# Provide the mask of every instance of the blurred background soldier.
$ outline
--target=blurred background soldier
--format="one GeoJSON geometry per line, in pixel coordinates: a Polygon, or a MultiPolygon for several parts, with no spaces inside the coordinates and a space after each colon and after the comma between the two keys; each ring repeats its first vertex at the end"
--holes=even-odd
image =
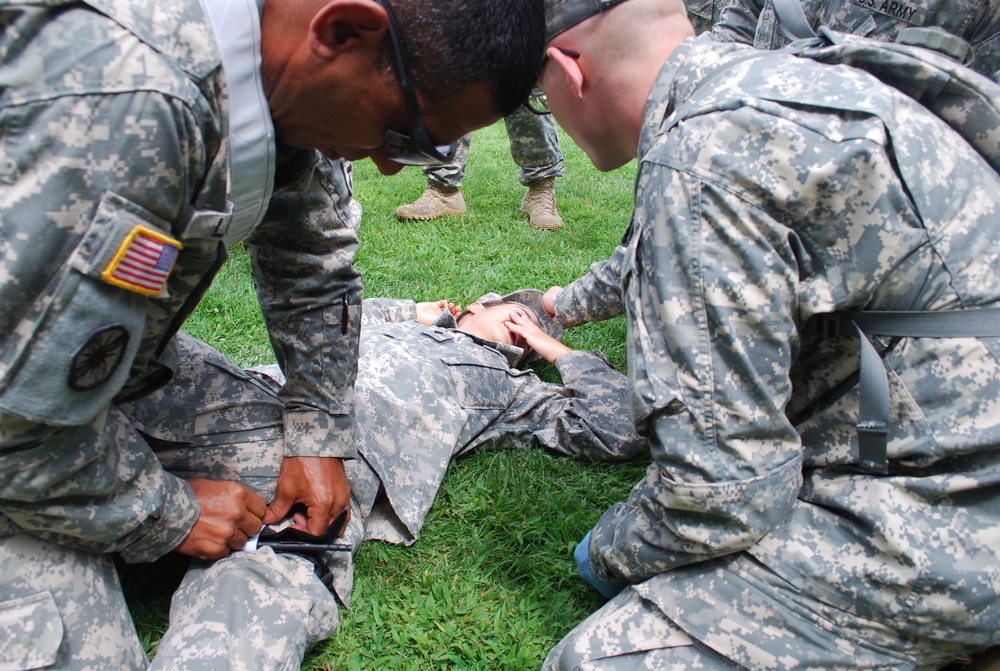
{"type": "MultiPolygon", "coordinates": [[[[556,230],[562,227],[563,221],[558,211],[556,199],[555,178],[564,176],[564,163],[555,124],[550,115],[533,113],[527,106],[521,106],[504,120],[510,143],[511,156],[521,169],[518,178],[521,184],[528,188],[519,210],[528,217],[531,226],[544,230],[556,230]]],[[[442,216],[463,214],[467,209],[461,190],[471,138],[470,134],[461,138],[454,158],[451,162],[422,168],[428,185],[423,194],[415,202],[397,207],[396,216],[401,219],[431,220],[442,216]]]]}
{"type": "MultiPolygon", "coordinates": [[[[966,42],[968,47],[958,50],[954,55],[985,76],[1000,82],[1000,5],[997,0],[801,0],[801,5],[811,26],[824,25],[836,31],[887,41],[895,41],[901,29],[937,26],[966,42]]],[[[774,49],[788,44],[791,40],[781,28],[771,0],[726,0],[726,5],[713,28],[713,39],[749,44],[760,49],[774,49]]]]}

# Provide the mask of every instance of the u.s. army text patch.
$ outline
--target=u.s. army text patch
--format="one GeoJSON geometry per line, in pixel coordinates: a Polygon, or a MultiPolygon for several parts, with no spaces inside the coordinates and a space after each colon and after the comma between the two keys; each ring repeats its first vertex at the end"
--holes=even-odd
{"type": "Polygon", "coordinates": [[[905,2],[898,0],[854,0],[855,4],[875,12],[880,13],[916,26],[921,26],[927,21],[928,10],[919,4],[911,2],[905,2]]]}

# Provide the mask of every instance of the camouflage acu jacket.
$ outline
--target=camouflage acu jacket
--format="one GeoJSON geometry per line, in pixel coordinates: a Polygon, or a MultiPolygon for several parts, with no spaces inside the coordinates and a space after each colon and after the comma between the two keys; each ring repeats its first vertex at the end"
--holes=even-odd
{"type": "Polygon", "coordinates": [[[994,556],[1000,541],[1000,342],[995,338],[897,338],[878,341],[890,378],[889,474],[883,477],[858,468],[856,435],[858,343],[853,333],[826,331],[824,315],[840,310],[953,310],[996,306],[1000,298],[1000,179],[974,150],[918,104],[851,67],[821,65],[785,54],[692,38],[683,43],[665,64],[646,106],[632,223],[613,259],[561,292],[556,304],[560,322],[569,323],[626,310],[631,404],[635,424],[650,440],[654,464],[629,498],[606,511],[592,534],[590,554],[595,574],[638,582],[660,574],[654,590],[669,616],[687,627],[681,603],[698,595],[706,574],[678,569],[729,553],[746,551],[783,579],[833,606],[902,630],[978,646],[993,643],[1000,623],[1000,569],[994,556]]]}
{"type": "MultiPolygon", "coordinates": [[[[366,524],[366,537],[401,543],[415,540],[452,458],[498,443],[510,446],[539,447],[560,454],[596,461],[623,461],[647,452],[646,442],[635,433],[628,415],[625,377],[616,371],[600,353],[583,351],[568,352],[556,361],[564,384],[545,383],[533,372],[512,367],[521,352],[506,352],[503,345],[478,339],[454,328],[454,319],[447,313],[431,328],[417,322],[414,302],[366,298],[356,387],[359,459],[367,462],[378,476],[392,510],[379,509],[366,524]]],[[[352,484],[353,491],[366,513],[374,499],[374,487],[367,497],[364,486],[352,484]]]]}
{"type": "MultiPolygon", "coordinates": [[[[0,0],[0,304],[0,494],[4,514],[24,529],[56,541],[97,551],[120,551],[131,560],[155,559],[184,539],[199,511],[189,489],[167,473],[115,405],[168,379],[175,353],[170,339],[199,300],[228,254],[222,241],[232,213],[227,195],[227,94],[213,32],[198,0],[81,2],[0,0]]],[[[360,208],[353,202],[343,164],[331,164],[315,153],[281,150],[268,214],[246,240],[272,343],[291,380],[285,388],[287,453],[351,457],[355,453],[352,410],[361,281],[352,266],[360,208]]],[[[190,435],[191,417],[164,428],[168,440],[190,435]]]]}

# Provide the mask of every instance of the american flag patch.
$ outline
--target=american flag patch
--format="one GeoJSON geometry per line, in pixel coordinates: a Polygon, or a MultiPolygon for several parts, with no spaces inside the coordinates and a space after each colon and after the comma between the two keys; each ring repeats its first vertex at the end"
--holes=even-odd
{"type": "Polygon", "coordinates": [[[178,252],[183,247],[180,242],[154,230],[139,225],[132,230],[122,243],[113,259],[102,272],[101,277],[107,283],[149,296],[154,296],[161,293],[172,268],[178,252]]]}

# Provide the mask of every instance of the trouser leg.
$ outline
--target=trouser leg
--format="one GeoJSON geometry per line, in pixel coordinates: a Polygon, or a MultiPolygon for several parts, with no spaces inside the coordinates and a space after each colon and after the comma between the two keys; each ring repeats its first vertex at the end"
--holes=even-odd
{"type": "Polygon", "coordinates": [[[614,669],[752,669],[756,671],[860,671],[929,671],[939,668],[967,649],[960,644],[910,635],[885,624],[828,605],[788,583],[752,557],[738,553],[713,561],[681,567],[627,588],[571,631],[548,655],[544,670],[567,669],[609,670],[614,669]]]}
{"type": "Polygon", "coordinates": [[[333,595],[315,576],[312,564],[297,555],[277,554],[267,548],[252,552],[240,552],[214,562],[194,562],[171,601],[170,626],[160,642],[151,669],[194,671],[222,669],[298,670],[309,644],[327,637],[336,629],[339,621],[338,609],[333,595]]]}
{"type": "Polygon", "coordinates": [[[423,174],[428,180],[447,190],[452,190],[461,188],[465,170],[467,157],[471,141],[471,134],[467,134],[458,141],[455,155],[450,163],[440,164],[428,166],[422,169],[423,174]]]}
{"type": "Polygon", "coordinates": [[[543,179],[563,176],[565,171],[561,149],[555,124],[551,115],[537,115],[522,105],[504,120],[510,143],[510,151],[515,162],[521,169],[519,176],[520,183],[528,186],[543,179]]]}
{"type": "Polygon", "coordinates": [[[551,650],[543,665],[543,671],[570,671],[584,668],[590,671],[628,671],[686,669],[703,669],[709,671],[731,671],[743,668],[713,651],[697,644],[658,611],[655,606],[642,598],[631,587],[626,589],[582,622],[551,650]]]}
{"type": "Polygon", "coordinates": [[[104,671],[111,669],[126,671],[146,669],[148,662],[132,622],[111,556],[75,550],[51,543],[22,532],[4,536],[5,519],[0,514],[0,668],[42,668],[60,671],[104,671]]]}

